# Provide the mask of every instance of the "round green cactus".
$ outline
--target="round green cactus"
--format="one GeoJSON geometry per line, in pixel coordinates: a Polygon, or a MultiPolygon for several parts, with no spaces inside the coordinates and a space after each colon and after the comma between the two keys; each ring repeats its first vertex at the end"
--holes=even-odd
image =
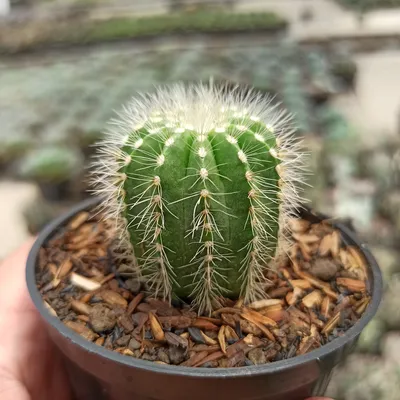
{"type": "Polygon", "coordinates": [[[297,206],[300,200],[297,187],[302,177],[302,155],[298,141],[293,138],[290,117],[266,99],[249,91],[232,90],[202,85],[188,87],[175,85],[134,99],[123,110],[100,146],[94,181],[97,193],[105,197],[103,204],[107,217],[114,221],[121,238],[121,246],[146,283],[147,289],[157,296],[170,300],[172,296],[191,299],[200,313],[209,312],[218,305],[220,296],[236,298],[241,297],[247,302],[265,297],[265,270],[284,241],[285,221],[297,206]]]}

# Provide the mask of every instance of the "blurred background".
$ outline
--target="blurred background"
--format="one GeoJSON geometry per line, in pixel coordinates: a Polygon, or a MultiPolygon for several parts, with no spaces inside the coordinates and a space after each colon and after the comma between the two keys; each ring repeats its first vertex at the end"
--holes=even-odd
{"type": "Polygon", "coordinates": [[[262,92],[274,94],[294,115],[298,130],[311,154],[310,161],[313,172],[307,194],[313,207],[335,217],[350,219],[364,240],[369,243],[383,270],[385,281],[385,298],[379,314],[364,332],[356,354],[337,373],[328,393],[338,400],[398,400],[400,383],[400,265],[398,257],[400,232],[400,0],[48,0],[0,0],[0,259],[15,248],[30,234],[35,233],[52,218],[87,196],[86,176],[94,142],[99,139],[107,121],[137,90],[152,90],[153,85],[177,81],[207,81],[211,75],[217,81],[251,85],[262,92]]]}

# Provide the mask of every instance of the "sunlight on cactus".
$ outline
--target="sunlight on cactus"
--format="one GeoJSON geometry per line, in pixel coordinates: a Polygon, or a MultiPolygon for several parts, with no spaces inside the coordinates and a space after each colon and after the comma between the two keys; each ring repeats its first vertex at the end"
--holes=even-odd
{"type": "Polygon", "coordinates": [[[147,290],[155,296],[169,300],[174,297],[190,299],[199,313],[208,313],[218,306],[220,297],[243,298],[246,303],[265,297],[265,272],[271,260],[286,242],[287,218],[293,216],[301,201],[298,188],[303,178],[303,154],[298,140],[292,136],[293,130],[290,116],[264,96],[252,92],[200,84],[188,87],[178,84],[133,98],[114,121],[99,148],[94,170],[93,183],[97,194],[104,197],[102,208],[117,230],[124,254],[146,283],[147,290]]]}

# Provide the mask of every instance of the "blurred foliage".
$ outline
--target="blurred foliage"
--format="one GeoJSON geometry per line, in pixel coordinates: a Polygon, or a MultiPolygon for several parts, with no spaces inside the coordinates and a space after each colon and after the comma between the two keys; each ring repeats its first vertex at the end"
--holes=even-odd
{"type": "Polygon", "coordinates": [[[370,9],[381,8],[390,8],[399,7],[400,5],[400,0],[336,0],[338,1],[346,6],[362,11],[365,11],[370,9]]]}
{"type": "Polygon", "coordinates": [[[268,29],[277,29],[286,27],[286,20],[273,13],[266,12],[260,13],[236,13],[214,12],[199,11],[194,13],[172,14],[140,18],[129,18],[98,21],[94,24],[81,32],[82,36],[78,39],[86,42],[110,40],[124,38],[131,38],[145,36],[153,36],[179,33],[200,32],[248,31],[268,29]]]}
{"type": "Polygon", "coordinates": [[[330,62],[326,56],[322,53],[317,51],[310,51],[307,55],[307,60],[309,69],[310,77],[310,81],[315,87],[315,88],[328,93],[329,94],[333,94],[335,90],[334,85],[334,81],[331,73],[330,62]]]}
{"type": "Polygon", "coordinates": [[[358,147],[353,145],[354,141],[357,140],[356,132],[347,119],[338,111],[330,106],[324,106],[316,110],[319,127],[319,130],[325,139],[325,149],[332,154],[336,154],[340,155],[353,157],[359,149],[358,147]]]}
{"type": "Polygon", "coordinates": [[[49,62],[44,57],[43,62],[8,66],[7,62],[0,62],[0,123],[2,127],[0,138],[0,162],[2,154],[7,156],[6,163],[21,161],[23,176],[38,180],[55,180],[74,175],[77,169],[82,169],[80,154],[84,155],[86,165],[93,151],[93,145],[107,128],[107,121],[138,91],[153,90],[155,85],[180,81],[188,82],[201,80],[206,82],[212,77],[219,82],[254,86],[259,91],[272,95],[294,114],[295,124],[302,135],[321,134],[331,143],[348,143],[342,139],[351,133],[351,129],[342,116],[319,101],[321,92],[329,96],[342,89],[331,72],[336,55],[315,48],[311,50],[289,42],[266,46],[209,48],[199,41],[188,50],[177,50],[168,48],[150,52],[138,52],[135,48],[131,50],[108,48],[84,54],[78,53],[49,62]]]}
{"type": "Polygon", "coordinates": [[[201,10],[210,10],[232,9],[236,0],[218,0],[214,1],[210,0],[189,0],[191,1],[183,0],[169,0],[169,8],[171,12],[175,12],[179,11],[191,12],[201,10]]]}
{"type": "Polygon", "coordinates": [[[36,149],[28,154],[20,163],[19,168],[20,176],[27,179],[32,179],[41,182],[47,182],[58,183],[67,181],[73,177],[74,173],[79,173],[83,166],[81,154],[77,150],[64,147],[48,146],[46,147],[36,149]]]}
{"type": "Polygon", "coordinates": [[[293,67],[285,70],[283,75],[282,94],[284,103],[290,112],[293,113],[295,124],[301,132],[311,132],[310,117],[310,107],[309,102],[301,86],[301,71],[297,68],[293,67]]]}
{"type": "Polygon", "coordinates": [[[167,14],[143,17],[130,17],[91,21],[82,17],[71,17],[63,21],[51,20],[44,24],[35,22],[25,24],[5,25],[0,25],[0,52],[7,53],[20,52],[42,47],[70,45],[80,45],[91,43],[127,39],[162,36],[175,34],[198,33],[236,32],[251,31],[278,31],[286,28],[287,21],[273,12],[247,13],[236,13],[216,11],[200,11],[195,12],[167,14]]]}
{"type": "Polygon", "coordinates": [[[332,140],[342,141],[348,137],[349,129],[349,124],[347,120],[341,113],[334,109],[330,107],[324,107],[319,110],[318,117],[322,126],[321,125],[321,129],[327,137],[332,140]]]}
{"type": "Polygon", "coordinates": [[[0,136],[0,164],[8,162],[18,158],[27,152],[34,142],[33,138],[25,134],[22,134],[17,131],[8,134],[4,134],[0,136]]]}
{"type": "Polygon", "coordinates": [[[354,82],[356,76],[357,70],[357,66],[355,62],[348,57],[338,57],[332,64],[330,68],[332,74],[338,78],[346,86],[352,86],[354,82]]]}

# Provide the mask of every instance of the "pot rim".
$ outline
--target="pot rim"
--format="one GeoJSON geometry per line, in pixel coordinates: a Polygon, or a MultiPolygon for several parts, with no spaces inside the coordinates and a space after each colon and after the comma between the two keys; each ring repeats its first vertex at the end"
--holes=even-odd
{"type": "Polygon", "coordinates": [[[74,344],[85,350],[126,366],[168,375],[175,375],[204,378],[223,378],[244,377],[250,375],[259,375],[268,374],[296,367],[309,362],[316,361],[340,349],[357,337],[375,315],[381,301],[383,285],[381,271],[375,259],[369,250],[366,244],[362,243],[350,229],[341,223],[335,223],[334,226],[351,242],[359,248],[369,265],[371,274],[372,297],[370,303],[361,318],[342,336],[306,354],[283,360],[262,365],[233,368],[195,368],[157,364],[153,362],[126,356],[104,348],[88,341],[64,325],[59,318],[51,315],[45,307],[42,297],[37,288],[35,276],[36,264],[40,248],[57,230],[61,226],[79,212],[91,209],[98,204],[99,198],[91,198],[78,204],[68,212],[55,219],[41,231],[29,253],[26,269],[26,280],[29,293],[35,306],[44,320],[74,344]]]}

